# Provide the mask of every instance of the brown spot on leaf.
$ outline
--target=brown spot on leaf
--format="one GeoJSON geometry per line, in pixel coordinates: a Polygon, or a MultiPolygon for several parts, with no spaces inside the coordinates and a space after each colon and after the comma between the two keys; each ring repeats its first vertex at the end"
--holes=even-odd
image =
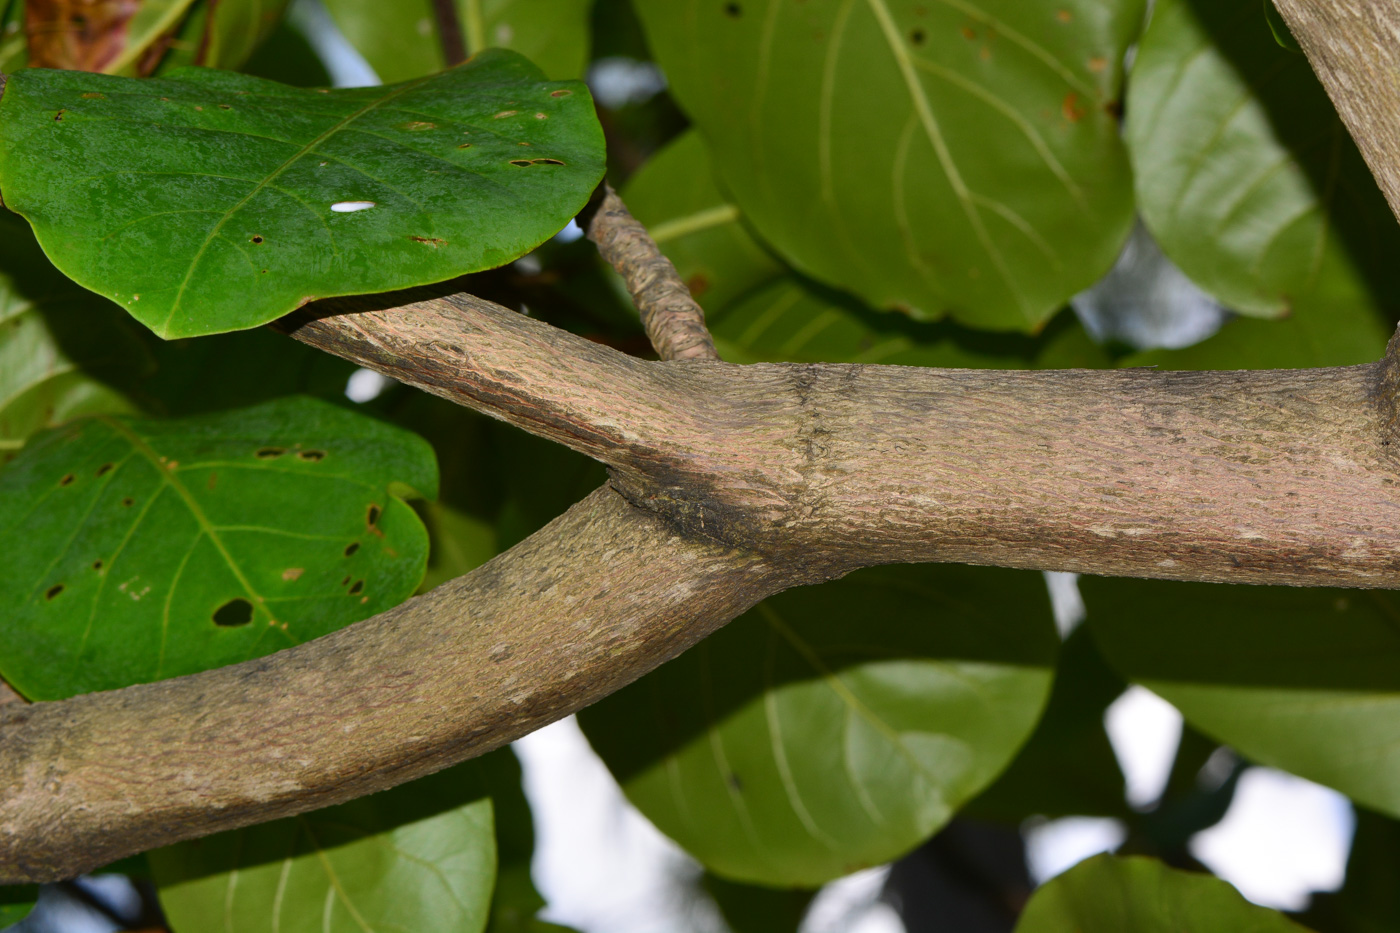
{"type": "Polygon", "coordinates": [[[350,557],[358,551],[360,544],[357,540],[347,545],[343,552],[345,557],[350,557]]]}
{"type": "Polygon", "coordinates": [[[495,114],[493,119],[501,119],[516,115],[519,112],[515,110],[505,110],[495,114]]]}
{"type": "Polygon", "coordinates": [[[471,148],[473,143],[467,142],[459,145],[460,146],[456,147],[460,149],[471,148]]]}
{"type": "Polygon", "coordinates": [[[379,505],[371,503],[368,507],[366,515],[366,525],[372,527],[376,525],[382,513],[382,509],[379,505]]]}
{"type": "Polygon", "coordinates": [[[59,480],[59,484],[62,488],[72,484],[75,480],[74,474],[68,473],[59,480]]]}
{"type": "Polygon", "coordinates": [[[364,580],[360,579],[355,581],[347,591],[352,595],[358,595],[364,590],[364,580]]]}
{"type": "Polygon", "coordinates": [[[410,131],[422,131],[436,129],[437,125],[435,123],[424,121],[410,121],[399,125],[399,128],[410,131]]]}
{"type": "Polygon", "coordinates": [[[48,589],[45,594],[45,598],[50,601],[54,599],[64,591],[65,585],[61,583],[60,584],[56,584],[48,589]]]}
{"type": "Polygon", "coordinates": [[[125,507],[131,507],[134,503],[134,499],[130,497],[124,497],[121,504],[125,507]]]}
{"type": "Polygon", "coordinates": [[[84,99],[106,99],[104,94],[96,92],[85,92],[80,96],[84,99]]]}
{"type": "Polygon", "coordinates": [[[568,89],[559,89],[551,92],[551,97],[556,98],[566,97],[571,95],[572,91],[568,89]]]}
{"type": "Polygon", "coordinates": [[[304,568],[296,567],[288,568],[282,572],[281,577],[284,581],[294,581],[300,578],[305,572],[304,568]]]}
{"type": "Polygon", "coordinates": [[[95,475],[100,477],[111,471],[114,467],[114,463],[108,462],[101,465],[96,471],[95,475]]]}
{"type": "Polygon", "coordinates": [[[417,236],[410,236],[409,240],[436,248],[447,244],[445,240],[438,238],[432,238],[417,236]]]}
{"type": "Polygon", "coordinates": [[[218,108],[224,110],[232,110],[231,105],[220,103],[222,104],[218,104],[218,108]]]}
{"type": "Polygon", "coordinates": [[[257,450],[254,455],[257,459],[266,460],[275,459],[282,456],[286,453],[286,449],[282,447],[265,447],[257,450]]]}
{"type": "Polygon", "coordinates": [[[960,31],[962,36],[967,40],[972,41],[976,39],[976,32],[971,26],[963,26],[960,31]]]}
{"type": "Polygon", "coordinates": [[[217,482],[217,475],[215,472],[211,472],[207,482],[207,488],[212,491],[215,487],[217,482]]]}
{"type": "Polygon", "coordinates": [[[697,298],[704,294],[709,290],[710,284],[707,276],[702,273],[696,273],[687,280],[686,284],[692,296],[697,298]]]}
{"type": "Polygon", "coordinates": [[[1069,9],[1058,9],[1055,15],[1057,20],[1062,23],[1070,23],[1074,17],[1069,9]]]}
{"type": "Polygon", "coordinates": [[[325,451],[317,449],[312,449],[308,450],[300,451],[297,455],[300,460],[311,462],[318,462],[324,459],[326,455],[325,451]]]}
{"type": "Polygon", "coordinates": [[[95,560],[91,566],[94,571],[100,571],[104,565],[104,561],[100,559],[95,560]]]}
{"type": "Polygon", "coordinates": [[[1080,102],[1078,93],[1071,91],[1066,94],[1062,102],[1062,112],[1065,118],[1072,122],[1078,122],[1085,115],[1085,106],[1080,102]]]}
{"type": "Polygon", "coordinates": [[[730,18],[740,18],[742,15],[742,8],[740,4],[736,2],[730,2],[725,5],[724,11],[730,18]]]}
{"type": "Polygon", "coordinates": [[[1106,68],[1107,64],[1106,58],[1100,56],[1096,56],[1089,59],[1087,63],[1088,70],[1093,73],[1100,73],[1106,68]]]}

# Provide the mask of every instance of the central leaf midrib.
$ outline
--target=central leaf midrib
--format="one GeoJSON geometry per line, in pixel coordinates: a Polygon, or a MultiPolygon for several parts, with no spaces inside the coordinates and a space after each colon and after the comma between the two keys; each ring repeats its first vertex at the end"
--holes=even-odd
{"type": "Polygon", "coordinates": [[[227,210],[206,236],[192,260],[172,302],[171,309],[162,325],[162,330],[168,330],[171,321],[179,310],[181,300],[204,254],[233,215],[275,180],[296,162],[307,155],[327,139],[367,113],[441,75],[431,74],[407,83],[344,117],[307,143],[262,180],[246,195],[227,210]]]}
{"type": "Polygon", "coordinates": [[[100,420],[110,428],[120,434],[133,448],[150,462],[165,483],[169,485],[180,497],[200,528],[217,550],[244,591],[253,601],[255,606],[263,606],[267,612],[264,599],[259,595],[236,562],[218,533],[188,489],[180,482],[160,459],[159,455],[138,435],[122,422],[108,416],[99,416],[100,420]]]}

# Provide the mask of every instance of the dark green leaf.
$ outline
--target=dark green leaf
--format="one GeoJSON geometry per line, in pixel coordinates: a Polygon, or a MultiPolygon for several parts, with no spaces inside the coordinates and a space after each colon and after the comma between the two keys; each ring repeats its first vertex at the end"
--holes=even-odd
{"type": "Polygon", "coordinates": [[[81,288],[54,269],[41,252],[28,226],[13,214],[0,212],[0,463],[36,432],[85,414],[133,412],[138,409],[130,394],[135,383],[151,372],[152,360],[130,321],[115,305],[81,288]]]}
{"type": "Polygon", "coordinates": [[[966,816],[999,820],[1016,825],[1034,815],[1053,817],[1073,815],[1128,817],[1124,778],[1104,727],[1104,712],[1127,686],[1105,663],[1083,625],[1067,639],[1061,651],[1053,688],[1045,712],[1030,739],[1002,775],[964,810],[966,816]]]}
{"type": "Polygon", "coordinates": [[[1275,316],[1316,306],[1324,312],[1341,305],[1400,309],[1395,257],[1400,248],[1400,229],[1306,59],[1279,48],[1260,15],[1259,0],[1162,0],[1140,45],[1128,99],[1126,136],[1133,159],[1139,201],[1144,220],[1165,251],[1191,278],[1233,310],[1252,315],[1275,316]]]}
{"type": "Polygon", "coordinates": [[[402,495],[435,495],[437,471],[428,445],[407,432],[311,399],[289,398],[247,410],[179,421],[140,421],[100,416],[36,438],[0,474],[0,538],[12,546],[0,568],[0,675],[30,699],[51,699],[165,678],[256,657],[314,638],[395,605],[411,594],[422,578],[428,542],[422,526],[402,495]]]}
{"type": "Polygon", "coordinates": [[[282,19],[289,0],[203,0],[192,5],[170,46],[170,50],[162,58],[157,75],[188,65],[200,65],[213,68],[240,69],[250,58],[258,47],[269,38],[282,19]]]}
{"type": "Polygon", "coordinates": [[[1003,329],[1033,329],[1111,266],[1132,224],[1131,179],[1116,117],[1124,51],[1139,30],[1144,4],[1133,0],[1106,5],[1090,0],[985,0],[940,4],[910,0],[802,3],[706,0],[640,0],[638,7],[652,45],[677,97],[706,138],[724,183],[755,229],[798,269],[853,292],[878,308],[900,307],[931,318],[949,313],[965,323],[1003,329]]]}
{"type": "Polygon", "coordinates": [[[773,888],[731,881],[706,872],[702,879],[703,887],[715,900],[731,933],[796,933],[816,892],[810,889],[792,888],[773,888]]]}
{"type": "MultiPolygon", "coordinates": [[[[489,47],[509,48],[525,55],[553,78],[581,78],[588,58],[590,0],[457,0],[456,6],[468,55],[489,47]]],[[[432,0],[324,0],[327,8],[348,40],[357,49],[384,82],[402,81],[441,69],[445,63],[432,0]]]]}
{"type": "Polygon", "coordinates": [[[587,90],[580,82],[545,82],[537,69],[515,54],[492,50],[451,71],[394,86],[323,92],[291,88],[245,75],[190,69],[168,78],[142,81],[70,72],[28,71],[11,76],[0,105],[0,186],[7,204],[31,221],[45,250],[64,274],[113,299],[164,338],[250,328],[280,316],[316,297],[375,292],[441,280],[508,262],[550,237],[581,208],[603,172],[602,138],[587,90]]]}
{"type": "Polygon", "coordinates": [[[1149,858],[1115,858],[1103,855],[1085,861],[1039,888],[1028,903],[1015,933],[1237,933],[1306,933],[1305,929],[1275,911],[1248,903],[1230,884],[1208,875],[1177,870],[1149,858]]]}
{"type": "Polygon", "coordinates": [[[0,930],[23,920],[34,908],[38,895],[38,885],[20,885],[16,886],[0,886],[0,930]]]}
{"type": "Polygon", "coordinates": [[[324,64],[302,31],[285,18],[249,59],[240,70],[253,75],[296,87],[329,87],[332,83],[332,79],[324,64]]]}
{"type": "Polygon", "coordinates": [[[1287,24],[1274,6],[1272,0],[1263,0],[1265,18],[1274,37],[1279,46],[1295,53],[1301,53],[1302,50],[1287,24]]]}
{"type": "Polygon", "coordinates": [[[149,854],[162,905],[175,930],[233,933],[363,933],[368,930],[425,933],[478,933],[485,929],[497,869],[492,798],[473,761],[391,790],[320,811],[180,844],[149,854]]]}
{"type": "Polygon", "coordinates": [[[1278,767],[1342,791],[1358,802],[1394,815],[1400,814],[1400,739],[1393,728],[1400,708],[1400,599],[1385,591],[1292,588],[1087,578],[1081,581],[1091,630],[1107,658],[1122,675],[1151,689],[1176,706],[1190,724],[1254,761],[1278,767]]]}
{"type": "Polygon", "coordinates": [[[1046,699],[1057,642],[1043,582],[1038,574],[947,565],[864,569],[834,583],[788,591],[763,603],[678,659],[579,714],[589,739],[642,813],[715,873],[732,879],[776,886],[812,886],[866,866],[884,863],[925,840],[999,773],[1031,731],[1046,699]]]}
{"type": "Polygon", "coordinates": [[[656,154],[630,179],[622,194],[632,214],[643,223],[687,284],[692,294],[711,315],[728,307],[739,295],[787,274],[789,269],[760,243],[742,221],[739,210],[718,186],[704,142],[697,131],[689,130],[656,154]]]}
{"type": "Polygon", "coordinates": [[[1302,919],[1310,925],[1327,933],[1392,933],[1400,928],[1400,887],[1394,882],[1400,875],[1400,822],[1359,808],[1356,812],[1356,829],[1346,870],[1344,887],[1338,892],[1314,893],[1310,907],[1302,919]]]}

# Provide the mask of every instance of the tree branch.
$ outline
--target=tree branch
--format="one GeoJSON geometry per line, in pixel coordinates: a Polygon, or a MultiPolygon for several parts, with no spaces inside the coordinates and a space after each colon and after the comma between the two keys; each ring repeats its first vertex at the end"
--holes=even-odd
{"type": "Polygon", "coordinates": [[[1273,0],[1328,92],[1395,213],[1400,218],[1400,136],[1400,5],[1374,0],[1273,0]]]}
{"type": "Polygon", "coordinates": [[[608,463],[612,482],[541,532],[474,572],[363,623],[265,659],[168,681],[57,702],[0,706],[0,883],[64,877],[150,847],[327,805],[400,783],[503,744],[606,695],[673,656],[768,594],[874,563],[942,560],[1194,580],[1400,587],[1400,543],[1395,391],[1400,375],[1394,344],[1382,363],[1338,369],[1209,373],[1067,371],[1034,373],[840,365],[733,365],[710,361],[645,363],[469,295],[384,308],[384,298],[328,301],[281,322],[296,338],[567,445],[608,463]]]}
{"type": "Polygon", "coordinates": [[[622,277],[639,312],[646,334],[662,360],[715,359],[719,357],[705,323],[704,313],[668,258],[663,255],[644,226],[633,217],[611,186],[605,182],[600,186],[601,200],[589,206],[591,213],[583,218],[587,235],[598,247],[600,253],[622,277]]]}

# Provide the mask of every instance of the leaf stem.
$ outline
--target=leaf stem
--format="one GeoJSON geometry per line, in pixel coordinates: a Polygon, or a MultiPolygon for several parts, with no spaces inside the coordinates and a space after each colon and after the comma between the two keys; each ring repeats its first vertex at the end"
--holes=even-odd
{"type": "Polygon", "coordinates": [[[432,5],[442,49],[447,66],[452,67],[466,60],[467,50],[462,25],[458,16],[454,0],[432,0],[432,5]]]}

